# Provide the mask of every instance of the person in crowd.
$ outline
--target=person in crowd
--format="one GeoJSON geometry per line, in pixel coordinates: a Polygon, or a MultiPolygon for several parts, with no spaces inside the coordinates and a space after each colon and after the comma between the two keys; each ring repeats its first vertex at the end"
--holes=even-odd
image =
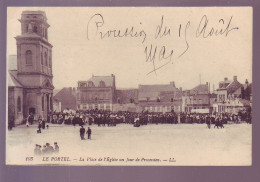
{"type": "Polygon", "coordinates": [[[54,142],[54,151],[55,153],[59,153],[59,147],[57,143],[58,142],[54,142]]]}
{"type": "Polygon", "coordinates": [[[42,129],[45,129],[46,123],[45,119],[43,119],[42,122],[42,129]]]}
{"type": "Polygon", "coordinates": [[[39,156],[40,156],[42,152],[41,151],[41,146],[40,145],[36,144],[34,151],[34,155],[39,156]]]}
{"type": "Polygon", "coordinates": [[[42,124],[42,120],[41,117],[39,117],[38,122],[38,128],[37,133],[41,133],[42,124]]]}
{"type": "Polygon", "coordinates": [[[33,113],[30,113],[28,117],[28,121],[30,124],[31,125],[32,125],[34,120],[34,116],[33,113]]]}
{"type": "Polygon", "coordinates": [[[48,143],[46,143],[46,148],[45,153],[48,154],[52,154],[54,152],[54,148],[48,143]]]}

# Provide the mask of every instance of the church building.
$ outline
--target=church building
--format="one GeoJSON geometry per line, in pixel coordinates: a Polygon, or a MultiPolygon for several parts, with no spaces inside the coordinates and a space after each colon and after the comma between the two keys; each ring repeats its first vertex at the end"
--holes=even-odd
{"type": "Polygon", "coordinates": [[[17,54],[16,60],[13,56],[12,61],[16,61],[17,68],[8,69],[7,77],[8,91],[8,121],[17,124],[22,123],[25,118],[27,118],[30,113],[34,114],[36,120],[38,117],[47,118],[48,112],[53,110],[52,106],[53,100],[53,91],[54,87],[52,83],[53,76],[52,71],[52,46],[48,40],[48,29],[50,26],[47,22],[47,18],[45,12],[41,11],[23,11],[20,19],[21,27],[21,35],[16,36],[17,54]]]}

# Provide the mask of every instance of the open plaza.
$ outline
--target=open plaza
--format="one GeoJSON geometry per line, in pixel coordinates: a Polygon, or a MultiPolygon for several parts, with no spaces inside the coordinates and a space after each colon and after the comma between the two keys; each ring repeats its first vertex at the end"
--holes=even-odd
{"type": "Polygon", "coordinates": [[[84,165],[169,165],[176,166],[189,165],[193,166],[202,165],[251,165],[252,129],[252,124],[240,123],[242,124],[226,124],[223,129],[217,129],[212,126],[209,130],[206,124],[150,124],[139,127],[135,127],[129,124],[119,124],[115,127],[98,127],[97,125],[85,126],[85,128],[90,127],[92,131],[91,140],[81,140],[79,132],[80,126],[65,125],[63,124],[49,124],[49,128],[42,130],[42,133],[36,133],[37,125],[31,125],[27,127],[24,125],[18,126],[7,132],[7,148],[8,154],[6,159],[8,164],[18,164],[35,165],[39,164],[84,165]],[[54,142],[57,142],[59,146],[59,154],[35,156],[34,149],[36,144],[43,146],[48,143],[53,146],[54,142]]]}

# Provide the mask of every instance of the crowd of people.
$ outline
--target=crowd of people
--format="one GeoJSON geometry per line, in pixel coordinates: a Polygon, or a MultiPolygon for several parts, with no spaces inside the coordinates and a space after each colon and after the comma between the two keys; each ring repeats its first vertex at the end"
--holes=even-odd
{"type": "MultiPolygon", "coordinates": [[[[236,123],[245,122],[249,124],[251,123],[251,112],[242,111],[235,114],[233,113],[210,113],[212,114],[204,113],[175,113],[174,111],[166,113],[153,113],[145,111],[141,113],[121,111],[119,112],[114,112],[102,110],[86,110],[84,111],[76,111],[75,113],[69,112],[66,113],[60,112],[49,113],[46,119],[39,117],[38,122],[38,131],[36,132],[41,132],[41,127],[43,130],[46,126],[46,122],[56,124],[77,125],[82,126],[86,124],[90,125],[95,124],[99,126],[115,126],[120,123],[131,124],[137,127],[141,125],[154,124],[168,124],[187,123],[191,124],[196,123],[200,124],[205,123],[208,125],[214,124],[218,128],[223,128],[223,124],[232,123],[236,123]]],[[[33,120],[29,120],[33,116],[28,116],[28,123],[32,124],[33,120]]]]}
{"type": "Polygon", "coordinates": [[[99,126],[115,126],[120,123],[135,124],[135,121],[139,121],[141,125],[152,124],[162,124],[166,123],[170,124],[185,123],[207,123],[209,122],[213,124],[220,122],[227,124],[228,122],[237,123],[244,121],[251,124],[251,112],[238,112],[237,114],[231,113],[210,113],[212,114],[204,113],[175,113],[174,111],[166,113],[158,113],[144,112],[140,113],[132,112],[128,112],[124,111],[114,112],[102,110],[87,110],[85,111],[76,111],[76,113],[51,113],[48,115],[47,122],[49,123],[74,125],[78,124],[81,126],[85,124],[91,125],[96,124],[99,126]]]}
{"type": "Polygon", "coordinates": [[[44,146],[43,144],[43,148],[41,145],[36,144],[34,151],[34,154],[37,156],[45,155],[58,154],[59,152],[59,147],[57,143],[58,142],[54,142],[54,147],[52,146],[48,143],[47,142],[44,146]]]}

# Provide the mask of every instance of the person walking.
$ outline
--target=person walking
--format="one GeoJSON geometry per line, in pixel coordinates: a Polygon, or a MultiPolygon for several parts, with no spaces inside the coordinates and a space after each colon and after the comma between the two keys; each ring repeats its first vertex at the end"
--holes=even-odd
{"type": "Polygon", "coordinates": [[[29,121],[30,125],[32,125],[34,120],[34,116],[33,113],[30,113],[28,119],[28,123],[29,121]]]}
{"type": "Polygon", "coordinates": [[[88,136],[88,139],[91,139],[91,130],[89,126],[87,132],[88,136]]]}
{"type": "Polygon", "coordinates": [[[42,123],[41,117],[39,117],[38,128],[37,133],[41,133],[42,123]]]}
{"type": "Polygon", "coordinates": [[[80,134],[81,140],[84,140],[85,129],[82,125],[80,129],[80,134]]]}

